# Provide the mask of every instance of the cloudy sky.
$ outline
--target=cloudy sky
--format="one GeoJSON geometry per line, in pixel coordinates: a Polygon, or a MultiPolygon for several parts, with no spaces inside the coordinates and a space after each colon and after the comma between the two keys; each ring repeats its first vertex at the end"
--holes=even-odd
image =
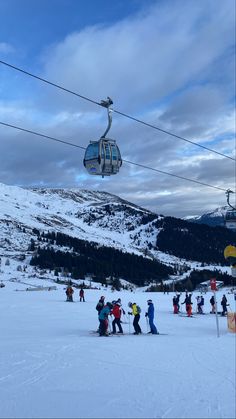
{"type": "MultiPolygon", "coordinates": [[[[113,99],[114,109],[234,158],[236,153],[235,142],[235,0],[128,0],[0,0],[0,59],[76,92],[97,102],[109,96],[113,99]]],[[[0,125],[0,182],[12,185],[98,189],[109,192],[161,214],[181,217],[191,215],[200,214],[226,204],[225,191],[200,185],[146,169],[124,162],[119,174],[104,179],[88,174],[83,166],[83,150],[17,131],[0,125]]],[[[15,125],[86,147],[90,140],[98,140],[107,127],[107,114],[104,108],[57,89],[0,64],[0,121],[15,125]]],[[[117,141],[124,160],[129,161],[225,189],[235,190],[236,165],[234,161],[198,147],[131,120],[114,112],[112,126],[108,136],[117,141]]]]}

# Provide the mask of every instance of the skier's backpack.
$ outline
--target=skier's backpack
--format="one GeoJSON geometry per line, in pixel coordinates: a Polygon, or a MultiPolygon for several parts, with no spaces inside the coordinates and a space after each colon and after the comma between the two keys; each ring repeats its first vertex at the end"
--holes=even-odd
{"type": "Polygon", "coordinates": [[[137,306],[137,313],[140,314],[141,313],[141,309],[140,306],[137,305],[136,308],[137,306]]]}

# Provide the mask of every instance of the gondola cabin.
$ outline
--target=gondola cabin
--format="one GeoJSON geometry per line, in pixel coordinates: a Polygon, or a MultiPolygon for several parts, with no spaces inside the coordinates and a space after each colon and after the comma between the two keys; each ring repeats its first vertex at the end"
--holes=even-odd
{"type": "Polygon", "coordinates": [[[233,210],[227,210],[225,217],[225,226],[230,229],[234,231],[236,231],[236,210],[231,209],[233,210]]]}
{"type": "Polygon", "coordinates": [[[122,164],[121,154],[115,140],[110,139],[101,137],[99,141],[91,141],[86,150],[83,163],[89,174],[94,175],[103,176],[101,177],[117,174],[122,164]]]}

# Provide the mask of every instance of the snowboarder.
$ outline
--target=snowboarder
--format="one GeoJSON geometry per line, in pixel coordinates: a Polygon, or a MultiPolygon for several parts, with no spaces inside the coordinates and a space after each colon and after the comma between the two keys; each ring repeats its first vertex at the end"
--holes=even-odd
{"type": "Polygon", "coordinates": [[[105,306],[102,309],[99,314],[100,327],[99,328],[99,335],[102,336],[107,336],[109,335],[108,330],[109,321],[108,320],[108,315],[111,314],[111,311],[113,307],[112,303],[108,302],[107,302],[105,306]]]}
{"type": "Polygon", "coordinates": [[[67,301],[73,302],[73,295],[74,291],[71,285],[68,285],[66,289],[67,301]]]}
{"type": "Polygon", "coordinates": [[[80,302],[83,302],[81,301],[85,302],[84,293],[83,287],[82,289],[81,287],[79,294],[80,298],[80,302]]]}
{"type": "Polygon", "coordinates": [[[222,314],[220,315],[224,316],[225,316],[225,315],[227,312],[227,304],[228,306],[227,301],[227,299],[225,295],[224,294],[221,301],[222,309],[222,314]]]}
{"type": "Polygon", "coordinates": [[[121,305],[118,301],[114,301],[113,307],[111,313],[114,317],[113,321],[112,322],[112,333],[115,334],[116,334],[116,325],[117,325],[119,329],[118,333],[123,334],[123,330],[121,324],[121,316],[122,310],[121,305]]]}
{"type": "Polygon", "coordinates": [[[142,333],[142,331],[139,324],[141,310],[139,306],[135,303],[133,303],[129,302],[128,305],[132,310],[132,312],[128,312],[129,315],[134,315],[133,326],[135,331],[134,334],[137,335],[142,333]]]}
{"type": "Polygon", "coordinates": [[[150,330],[148,333],[154,334],[158,334],[156,327],[154,324],[154,305],[151,299],[150,298],[147,302],[148,306],[148,310],[145,314],[145,317],[148,317],[149,320],[150,330]]]}
{"type": "Polygon", "coordinates": [[[215,314],[215,299],[213,294],[212,297],[210,299],[210,303],[212,307],[212,309],[210,313],[213,314],[215,314]]]}

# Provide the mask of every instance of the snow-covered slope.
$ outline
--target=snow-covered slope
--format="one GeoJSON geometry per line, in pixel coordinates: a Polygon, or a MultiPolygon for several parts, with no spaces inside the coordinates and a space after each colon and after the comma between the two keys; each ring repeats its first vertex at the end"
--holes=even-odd
{"type": "MultiPolygon", "coordinates": [[[[10,282],[14,269],[14,264],[6,265],[6,259],[2,258],[2,270],[1,277],[5,285],[0,291],[1,323],[0,394],[0,418],[166,418],[200,419],[235,418],[235,335],[227,330],[227,318],[219,316],[220,337],[217,336],[215,315],[210,314],[210,291],[205,296],[204,316],[198,315],[194,318],[188,318],[173,314],[172,305],[173,294],[147,293],[141,290],[113,292],[109,288],[85,289],[85,302],[79,302],[79,291],[75,290],[73,303],[66,303],[64,285],[58,285],[55,291],[25,292],[27,285],[16,282],[23,277],[20,272],[14,272],[15,282],[10,282]],[[102,294],[108,302],[120,297],[126,314],[122,316],[124,336],[100,337],[89,332],[97,329],[98,324],[96,304],[102,294]],[[132,317],[127,315],[129,301],[136,301],[142,309],[140,323],[143,334],[138,336],[133,335],[132,317]],[[155,323],[159,331],[166,335],[154,335],[146,334],[149,329],[144,316],[148,298],[152,298],[155,306],[155,323]]],[[[228,289],[217,292],[217,302],[221,301],[222,293],[226,294],[231,310],[236,310],[233,294],[228,294],[228,289]]],[[[42,280],[31,278],[28,285],[41,285],[42,280]]],[[[195,311],[197,293],[193,293],[193,310],[195,311]]],[[[51,285],[49,280],[43,284],[51,285]]],[[[180,302],[184,301],[183,293],[180,302]]]]}
{"type": "Polygon", "coordinates": [[[84,240],[115,248],[123,251],[140,255],[144,255],[149,258],[158,260],[169,266],[187,265],[193,270],[200,262],[188,261],[158,250],[156,246],[156,240],[161,228],[155,227],[155,221],[163,219],[163,217],[121,199],[117,196],[104,192],[73,189],[24,189],[19,187],[0,184],[0,256],[13,257],[19,257],[22,253],[27,255],[31,239],[37,237],[37,229],[41,232],[56,231],[84,240]]]}
{"type": "Polygon", "coordinates": [[[46,231],[50,230],[59,231],[78,238],[134,252],[142,253],[142,246],[138,249],[133,236],[143,230],[144,227],[142,223],[143,217],[150,216],[153,218],[158,217],[147,210],[125,201],[113,195],[103,192],[94,192],[85,190],[41,189],[28,190],[17,187],[0,184],[0,245],[2,249],[15,251],[26,250],[29,242],[32,229],[37,229],[41,231],[46,231]]]}

